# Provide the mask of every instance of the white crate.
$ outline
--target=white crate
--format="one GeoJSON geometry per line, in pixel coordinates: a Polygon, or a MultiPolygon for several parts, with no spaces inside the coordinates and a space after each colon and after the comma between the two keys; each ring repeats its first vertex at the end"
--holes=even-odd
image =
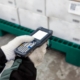
{"type": "Polygon", "coordinates": [[[35,29],[41,26],[47,28],[48,28],[48,27],[47,23],[48,25],[47,17],[43,15],[31,12],[32,11],[21,9],[19,9],[19,11],[20,23],[21,25],[32,29],[35,29]]]}
{"type": "Polygon", "coordinates": [[[19,24],[18,16],[17,11],[17,9],[13,7],[6,5],[4,5],[0,4],[0,18],[11,22],[19,24]]]}
{"type": "Polygon", "coordinates": [[[46,5],[45,0],[16,0],[16,4],[18,8],[22,8],[27,9],[31,11],[40,13],[41,14],[45,14],[45,3],[46,5]]]}
{"type": "MultiPolygon", "coordinates": [[[[67,21],[72,22],[80,23],[80,16],[76,14],[75,16],[75,14],[71,14],[69,10],[70,6],[71,3],[74,2],[75,4],[77,3],[73,1],[67,0],[47,0],[46,3],[46,15],[50,17],[56,17],[67,21]]],[[[78,2],[79,3],[80,5],[80,2],[78,2]]],[[[75,6],[74,5],[74,7],[75,7],[75,6]]]]}
{"type": "Polygon", "coordinates": [[[80,45],[80,29],[79,25],[72,22],[65,21],[61,19],[53,17],[49,18],[49,29],[53,30],[53,36],[54,36],[67,40],[72,42],[79,43],[80,45]]]}
{"type": "Polygon", "coordinates": [[[0,3],[8,5],[15,6],[15,1],[13,0],[0,0],[0,3]]]}

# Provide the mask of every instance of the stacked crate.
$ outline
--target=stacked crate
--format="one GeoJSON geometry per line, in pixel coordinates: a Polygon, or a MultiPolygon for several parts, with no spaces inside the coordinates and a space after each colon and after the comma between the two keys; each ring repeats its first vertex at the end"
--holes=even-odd
{"type": "Polygon", "coordinates": [[[21,25],[32,29],[36,29],[38,27],[42,26],[46,28],[48,28],[48,24],[47,26],[48,21],[47,17],[45,15],[45,0],[0,0],[0,4],[1,2],[0,7],[0,18],[3,19],[7,20],[11,22],[16,23],[21,25]]]}
{"type": "Polygon", "coordinates": [[[75,0],[76,1],[66,0],[55,0],[57,1],[53,0],[0,0],[0,18],[14,23],[19,24],[22,26],[28,27],[28,28],[32,29],[36,29],[38,27],[42,26],[46,28],[48,28],[52,30],[53,30],[54,34],[52,35],[69,41],[80,44],[80,15],[79,17],[80,13],[80,2],[75,0]],[[78,11],[77,9],[78,7],[78,11]]]}
{"type": "Polygon", "coordinates": [[[54,31],[54,35],[60,38],[66,39],[66,40],[74,42],[80,44],[80,1],[78,0],[73,0],[75,1],[69,0],[55,0],[57,1],[53,0],[47,0],[46,3],[46,14],[49,18],[49,28],[53,30],[54,31]],[[78,10],[76,9],[79,8],[78,10]],[[79,16],[78,14],[79,12],[79,16]]]}

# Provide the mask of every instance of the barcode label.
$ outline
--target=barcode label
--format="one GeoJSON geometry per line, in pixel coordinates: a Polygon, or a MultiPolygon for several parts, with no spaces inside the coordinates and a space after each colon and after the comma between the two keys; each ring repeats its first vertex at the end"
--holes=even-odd
{"type": "Polygon", "coordinates": [[[68,12],[73,14],[80,15],[80,2],[74,1],[70,1],[69,3],[69,7],[68,12]]]}
{"type": "Polygon", "coordinates": [[[70,8],[71,10],[75,10],[77,5],[72,3],[70,8]]]}

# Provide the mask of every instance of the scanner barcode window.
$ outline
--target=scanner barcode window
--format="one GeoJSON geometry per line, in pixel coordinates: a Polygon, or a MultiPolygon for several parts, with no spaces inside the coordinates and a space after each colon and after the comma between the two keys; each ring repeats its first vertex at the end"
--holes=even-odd
{"type": "Polygon", "coordinates": [[[75,4],[71,4],[71,10],[75,10],[77,5],[75,4]]]}

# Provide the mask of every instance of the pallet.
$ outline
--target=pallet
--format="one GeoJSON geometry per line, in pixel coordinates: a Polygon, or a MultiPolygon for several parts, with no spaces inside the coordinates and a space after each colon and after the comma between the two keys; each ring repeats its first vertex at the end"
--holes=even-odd
{"type": "Polygon", "coordinates": [[[55,49],[59,51],[64,52],[66,55],[66,62],[67,62],[76,66],[80,66],[80,45],[76,44],[72,42],[70,42],[66,40],[61,39],[56,37],[51,37],[49,41],[50,42],[49,46],[53,49],[55,49]]]}
{"type": "Polygon", "coordinates": [[[28,35],[34,31],[35,30],[32,30],[28,28],[26,28],[24,27],[13,23],[0,19],[0,36],[3,36],[4,34],[4,32],[8,32],[8,33],[16,35],[16,36],[23,35],[27,34],[28,35]]]}
{"type": "MultiPolygon", "coordinates": [[[[49,47],[53,49],[55,49],[62,52],[66,53],[66,62],[67,62],[76,66],[80,67],[80,45],[67,41],[53,36],[49,39],[49,47]]],[[[0,36],[2,36],[6,34],[7,33],[13,34],[17,36],[22,35],[26,35],[24,34],[30,35],[34,30],[27,28],[26,28],[23,26],[18,25],[4,20],[0,19],[0,36]]]]}

